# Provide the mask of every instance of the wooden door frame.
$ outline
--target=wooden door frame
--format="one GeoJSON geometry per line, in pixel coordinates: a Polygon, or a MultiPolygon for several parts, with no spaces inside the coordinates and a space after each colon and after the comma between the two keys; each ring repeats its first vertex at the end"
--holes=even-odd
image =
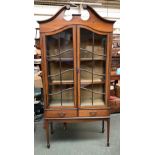
{"type": "Polygon", "coordinates": [[[41,33],[40,38],[41,40],[40,45],[42,52],[42,69],[43,75],[42,73],[43,81],[44,84],[43,85],[44,96],[45,110],[50,110],[54,109],[52,110],[58,109],[62,110],[63,109],[76,109],[77,107],[77,98],[76,93],[77,95],[76,88],[77,87],[76,84],[76,53],[77,51],[75,50],[77,49],[76,46],[76,26],[74,25],[68,25],[70,26],[61,27],[63,28],[53,31],[41,33]],[[60,33],[68,29],[70,28],[72,29],[73,43],[73,69],[74,69],[73,73],[74,77],[73,76],[74,80],[73,78],[74,84],[74,106],[56,106],[52,107],[48,105],[48,88],[49,84],[48,80],[47,65],[46,54],[47,56],[46,49],[46,36],[54,35],[55,34],[60,33]]]}
{"type": "Polygon", "coordinates": [[[78,105],[78,109],[109,109],[108,106],[109,106],[108,102],[110,87],[110,62],[108,61],[111,61],[111,49],[112,41],[111,43],[110,33],[109,33],[102,31],[102,32],[83,25],[77,25],[77,72],[78,70],[77,75],[77,79],[78,77],[77,84],[77,94],[78,98],[77,101],[78,105]],[[106,92],[105,99],[105,105],[101,106],[81,106],[80,103],[81,98],[80,93],[81,92],[80,87],[80,83],[81,79],[80,74],[80,61],[81,63],[80,58],[80,28],[84,28],[94,33],[102,35],[106,35],[106,69],[105,86],[105,94],[106,92]]]}

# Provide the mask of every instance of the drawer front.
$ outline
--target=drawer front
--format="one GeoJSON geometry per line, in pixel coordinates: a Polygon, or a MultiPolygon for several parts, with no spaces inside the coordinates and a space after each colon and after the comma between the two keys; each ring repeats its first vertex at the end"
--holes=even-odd
{"type": "Polygon", "coordinates": [[[45,119],[46,117],[51,118],[49,117],[54,118],[59,118],[72,117],[76,117],[77,115],[77,111],[75,110],[56,110],[54,111],[50,110],[48,111],[49,110],[45,111],[44,115],[45,119]]]}
{"type": "Polygon", "coordinates": [[[109,110],[79,110],[79,116],[82,117],[96,117],[109,116],[110,114],[109,110]]]}

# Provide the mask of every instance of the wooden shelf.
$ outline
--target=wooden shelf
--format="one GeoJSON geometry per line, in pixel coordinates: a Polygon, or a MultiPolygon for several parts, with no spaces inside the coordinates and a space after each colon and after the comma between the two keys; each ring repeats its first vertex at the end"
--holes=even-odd
{"type": "Polygon", "coordinates": [[[94,99],[93,101],[93,105],[92,104],[92,100],[87,100],[81,101],[81,106],[97,106],[105,105],[104,101],[101,99],[94,99]]]}
{"type": "Polygon", "coordinates": [[[49,85],[62,85],[60,84],[65,85],[75,84],[74,83],[74,81],[72,80],[61,80],[63,81],[57,80],[55,80],[51,82],[50,81],[49,85]]]}
{"type": "MultiPolygon", "coordinates": [[[[93,79],[93,84],[101,84],[105,83],[105,81],[101,79],[93,79]]],[[[85,79],[81,80],[81,84],[92,84],[92,80],[91,79],[89,80],[83,80],[85,79]]]]}
{"type": "MultiPolygon", "coordinates": [[[[92,60],[92,58],[80,58],[80,61],[92,61],[92,60]]],[[[105,59],[98,58],[94,58],[93,60],[96,61],[105,61],[105,59]]]]}
{"type": "MultiPolygon", "coordinates": [[[[55,80],[51,82],[50,81],[49,85],[62,85],[60,84],[65,85],[69,85],[74,84],[74,81],[72,80],[62,80],[62,82],[59,80],[55,80]]],[[[105,81],[101,79],[94,79],[93,82],[93,84],[101,84],[105,83],[105,81]]],[[[87,84],[85,85],[89,84],[92,84],[92,80],[91,79],[89,80],[83,80],[85,79],[81,80],[81,84],[87,84]]]]}
{"type": "MultiPolygon", "coordinates": [[[[61,58],[62,63],[63,62],[68,61],[73,61],[75,59],[71,58],[61,58]]],[[[54,58],[52,59],[48,59],[46,60],[50,62],[53,61],[59,62],[61,60],[58,58],[54,58]]]]}
{"type": "MultiPolygon", "coordinates": [[[[54,100],[49,102],[50,107],[54,107],[61,106],[61,100],[57,100],[57,101],[54,100]]],[[[74,101],[72,101],[66,100],[68,101],[62,100],[62,106],[74,106],[74,101]]]]}
{"type": "MultiPolygon", "coordinates": [[[[69,61],[73,61],[73,58],[61,58],[62,63],[63,62],[69,61]]],[[[61,61],[60,60],[59,58],[55,58],[53,59],[47,59],[47,61],[51,62],[52,61],[57,62],[61,61]]],[[[92,60],[92,58],[80,58],[81,61],[92,61],[92,60]]],[[[93,60],[96,61],[105,61],[105,59],[98,58],[94,58],[93,60]]]]}
{"type": "MultiPolygon", "coordinates": [[[[92,101],[91,100],[87,100],[81,101],[81,106],[99,106],[105,105],[104,101],[101,99],[94,99],[93,104],[94,105],[92,105],[92,101]]],[[[57,101],[54,100],[49,102],[50,107],[54,107],[61,106],[61,100],[57,101]]],[[[65,101],[63,99],[62,106],[74,106],[74,101],[67,101],[69,100],[65,101]]]]}

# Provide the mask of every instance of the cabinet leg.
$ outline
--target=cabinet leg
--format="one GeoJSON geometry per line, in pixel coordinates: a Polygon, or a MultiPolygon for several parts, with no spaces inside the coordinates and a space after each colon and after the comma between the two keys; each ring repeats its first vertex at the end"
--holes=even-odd
{"type": "Polygon", "coordinates": [[[107,146],[110,146],[109,140],[110,130],[110,119],[111,118],[107,119],[107,146]]]}
{"type": "Polygon", "coordinates": [[[104,120],[102,120],[102,133],[104,133],[104,120]]]}
{"type": "Polygon", "coordinates": [[[67,130],[67,123],[64,123],[64,130],[67,130]]]}
{"type": "Polygon", "coordinates": [[[46,119],[45,123],[46,125],[46,134],[47,144],[47,148],[50,148],[49,137],[49,123],[46,119]]]}
{"type": "Polygon", "coordinates": [[[53,123],[50,123],[50,133],[53,134],[54,133],[53,128],[53,123]]]}

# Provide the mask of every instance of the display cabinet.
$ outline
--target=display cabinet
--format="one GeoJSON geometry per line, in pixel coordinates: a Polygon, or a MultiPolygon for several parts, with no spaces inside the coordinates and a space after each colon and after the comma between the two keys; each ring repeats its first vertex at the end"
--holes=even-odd
{"type": "Polygon", "coordinates": [[[70,21],[64,18],[66,10],[71,8],[69,6],[65,6],[60,9],[55,16],[47,20],[38,22],[40,26],[40,45],[42,53],[42,59],[43,81],[45,110],[44,119],[47,141],[47,147],[50,148],[49,129],[50,125],[52,131],[52,123],[55,122],[67,123],[91,121],[102,121],[102,130],[104,133],[104,121],[107,121],[107,146],[109,146],[110,115],[110,108],[108,104],[110,81],[110,66],[111,58],[112,36],[113,27],[114,21],[109,21],[101,17],[89,6],[86,5],[82,7],[89,12],[89,19],[82,19],[82,14],[72,14],[70,21]]]}

